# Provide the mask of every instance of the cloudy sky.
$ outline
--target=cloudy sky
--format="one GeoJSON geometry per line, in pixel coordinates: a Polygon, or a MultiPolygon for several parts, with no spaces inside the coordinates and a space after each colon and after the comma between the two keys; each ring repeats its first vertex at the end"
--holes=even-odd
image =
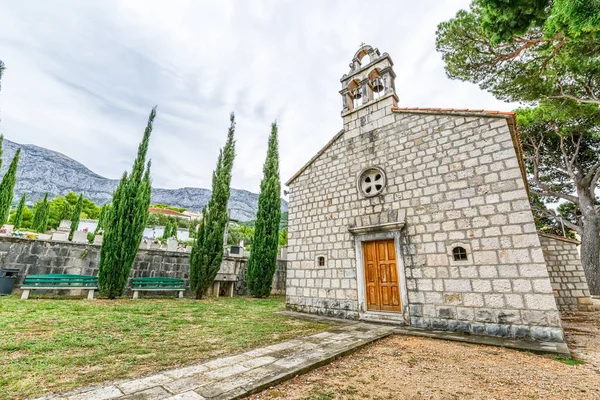
{"type": "Polygon", "coordinates": [[[131,165],[151,107],[158,104],[158,112],[149,152],[153,162],[153,178],[155,187],[173,188],[189,186],[208,187],[218,151],[225,141],[229,112],[235,111],[237,118],[237,152],[232,183],[235,188],[258,191],[271,121],[277,120],[280,130],[281,174],[284,182],[342,128],[340,79],[362,41],[390,54],[395,63],[397,92],[402,106],[463,107],[508,110],[514,108],[471,85],[446,78],[440,56],[435,50],[435,32],[437,24],[454,16],[460,8],[467,8],[469,1],[403,0],[380,2],[376,8],[363,0],[248,1],[152,0],[0,0],[0,58],[7,66],[0,97],[1,130],[9,140],[46,147],[66,154],[103,176],[116,179],[131,165]]]}

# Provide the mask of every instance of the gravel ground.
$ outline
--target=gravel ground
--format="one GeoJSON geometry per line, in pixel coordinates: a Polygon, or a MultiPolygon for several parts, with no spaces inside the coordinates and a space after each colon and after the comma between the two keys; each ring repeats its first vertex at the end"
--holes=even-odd
{"type": "Polygon", "coordinates": [[[546,355],[537,355],[509,349],[414,337],[394,336],[383,340],[354,354],[251,397],[252,400],[277,399],[294,399],[319,400],[342,399],[556,399],[600,399],[600,311],[593,313],[570,313],[564,315],[564,324],[567,334],[567,339],[577,360],[546,355]]]}

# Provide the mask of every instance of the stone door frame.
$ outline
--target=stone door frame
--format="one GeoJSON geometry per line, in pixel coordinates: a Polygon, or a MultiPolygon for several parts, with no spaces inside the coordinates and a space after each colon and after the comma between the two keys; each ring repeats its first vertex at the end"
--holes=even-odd
{"type": "Polygon", "coordinates": [[[373,232],[358,234],[354,234],[356,261],[357,284],[358,294],[358,310],[360,319],[380,321],[394,321],[408,324],[409,319],[408,296],[405,273],[405,269],[401,244],[401,232],[397,230],[389,231],[373,232]],[[364,242],[383,240],[389,240],[394,239],[394,247],[396,254],[396,264],[400,287],[400,297],[402,305],[402,312],[374,311],[368,311],[366,305],[366,285],[363,246],[364,242]]]}

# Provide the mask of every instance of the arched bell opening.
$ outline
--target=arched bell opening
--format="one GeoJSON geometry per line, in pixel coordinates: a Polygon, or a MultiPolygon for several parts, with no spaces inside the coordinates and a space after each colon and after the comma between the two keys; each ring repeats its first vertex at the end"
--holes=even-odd
{"type": "Polygon", "coordinates": [[[382,77],[378,68],[374,68],[368,75],[369,79],[369,84],[372,94],[374,100],[380,99],[385,93],[385,81],[383,77],[382,77]]]}
{"type": "Polygon", "coordinates": [[[358,80],[354,80],[349,83],[348,87],[348,91],[349,101],[348,100],[349,109],[352,110],[358,108],[362,103],[362,96],[363,96],[359,81],[358,80]]]}
{"type": "Polygon", "coordinates": [[[361,66],[363,66],[367,65],[371,62],[371,58],[366,49],[364,49],[358,53],[357,58],[361,66]]]}

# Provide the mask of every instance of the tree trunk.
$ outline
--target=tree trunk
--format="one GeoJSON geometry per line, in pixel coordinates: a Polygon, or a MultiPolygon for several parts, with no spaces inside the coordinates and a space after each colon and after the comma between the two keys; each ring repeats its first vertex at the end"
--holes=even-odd
{"type": "Polygon", "coordinates": [[[591,294],[596,296],[600,295],[600,217],[595,210],[594,196],[582,196],[580,192],[580,208],[583,218],[583,231],[581,237],[581,260],[591,294]]]}

